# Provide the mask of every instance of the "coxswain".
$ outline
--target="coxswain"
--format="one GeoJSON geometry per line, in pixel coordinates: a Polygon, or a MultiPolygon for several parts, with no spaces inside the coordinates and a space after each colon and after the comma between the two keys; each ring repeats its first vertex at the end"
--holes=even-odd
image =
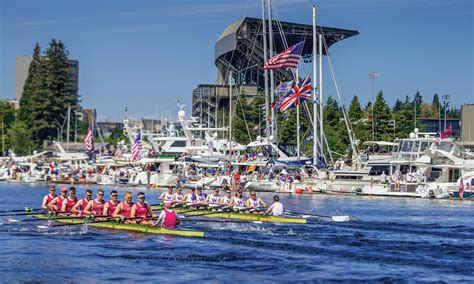
{"type": "Polygon", "coordinates": [[[230,204],[232,199],[231,194],[231,190],[227,188],[226,187],[225,195],[221,197],[220,201],[220,205],[222,206],[229,207],[229,203],[230,204]]]}
{"type": "Polygon", "coordinates": [[[49,188],[49,192],[48,194],[44,196],[42,203],[42,209],[46,209],[45,210],[49,209],[48,205],[50,204],[53,199],[57,197],[56,192],[55,186],[54,185],[50,185],[49,188]]]}
{"type": "Polygon", "coordinates": [[[204,204],[209,206],[213,208],[218,207],[222,206],[221,205],[220,203],[221,197],[219,194],[219,188],[218,190],[217,188],[212,191],[214,192],[208,195],[203,203],[204,204]]]}
{"type": "Polygon", "coordinates": [[[75,187],[70,187],[69,192],[69,196],[62,202],[61,213],[63,213],[59,215],[62,215],[67,216],[73,214],[72,209],[76,204],[78,201],[77,197],[75,195],[76,191],[75,187]]]}
{"type": "Polygon", "coordinates": [[[157,226],[161,226],[167,228],[175,228],[179,224],[179,220],[176,213],[172,208],[172,203],[170,202],[165,202],[164,205],[163,209],[160,214],[160,215],[154,225],[157,226]]]}
{"type": "Polygon", "coordinates": [[[192,206],[196,204],[196,199],[195,188],[190,188],[188,193],[184,196],[183,200],[187,206],[192,206]]]}
{"type": "Polygon", "coordinates": [[[176,192],[173,194],[172,201],[175,204],[180,204],[184,203],[184,195],[181,187],[177,187],[176,192]]]}
{"type": "Polygon", "coordinates": [[[48,205],[49,209],[53,211],[54,212],[58,212],[61,210],[63,202],[67,197],[67,186],[66,188],[65,186],[60,188],[61,193],[60,195],[55,197],[48,205]]]}
{"type": "Polygon", "coordinates": [[[279,196],[275,195],[274,197],[273,195],[273,202],[267,210],[266,209],[265,215],[282,216],[283,216],[284,209],[283,204],[279,202],[279,196]]]}
{"type": "Polygon", "coordinates": [[[132,206],[131,211],[130,218],[141,218],[134,221],[137,223],[147,225],[153,225],[154,223],[152,219],[151,221],[149,217],[154,218],[156,217],[151,208],[149,204],[145,203],[145,193],[141,192],[139,192],[137,196],[138,201],[132,206]]]}
{"type": "Polygon", "coordinates": [[[120,202],[118,199],[118,193],[116,190],[112,190],[110,194],[111,200],[105,203],[103,211],[103,215],[108,215],[106,216],[112,217],[114,213],[116,208],[120,203],[120,202]]]}
{"type": "Polygon", "coordinates": [[[196,192],[196,196],[195,205],[201,206],[199,205],[205,205],[205,201],[207,197],[207,195],[206,194],[201,191],[203,191],[202,187],[198,186],[196,192]]]}
{"type": "Polygon", "coordinates": [[[130,218],[131,214],[131,207],[132,207],[134,203],[132,201],[132,192],[128,191],[125,193],[124,201],[117,205],[117,206],[113,215],[115,217],[126,218],[130,218]]]}
{"type": "Polygon", "coordinates": [[[244,200],[243,200],[241,191],[237,191],[234,197],[232,197],[229,207],[232,207],[233,210],[237,212],[246,209],[244,200]]]}
{"type": "Polygon", "coordinates": [[[160,201],[161,200],[172,202],[173,200],[173,187],[171,186],[169,187],[168,187],[167,191],[162,193],[159,197],[160,201]]]}
{"type": "Polygon", "coordinates": [[[102,215],[105,204],[104,199],[103,201],[104,191],[100,188],[97,193],[97,197],[95,199],[90,201],[84,209],[83,212],[85,215],[89,215],[98,216],[102,215]]]}
{"type": "Polygon", "coordinates": [[[249,209],[254,212],[258,212],[262,210],[262,208],[266,208],[267,207],[266,204],[261,198],[257,197],[256,192],[252,191],[250,193],[250,198],[247,199],[246,202],[245,206],[249,209]]]}
{"type": "Polygon", "coordinates": [[[79,200],[74,206],[71,211],[75,214],[79,216],[83,216],[83,212],[82,211],[86,208],[87,204],[91,201],[92,197],[92,191],[91,189],[87,189],[85,192],[85,196],[84,198],[79,200]]]}

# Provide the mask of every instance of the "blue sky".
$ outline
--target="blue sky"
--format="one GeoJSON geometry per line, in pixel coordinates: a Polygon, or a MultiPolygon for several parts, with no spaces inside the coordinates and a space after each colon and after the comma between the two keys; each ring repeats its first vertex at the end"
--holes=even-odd
{"type": "MultiPolygon", "coordinates": [[[[214,63],[214,45],[224,28],[242,16],[260,17],[260,0],[174,0],[166,1],[126,0],[0,0],[0,98],[14,97],[15,56],[31,55],[35,42],[39,42],[44,50],[52,37],[62,40],[70,52],[71,57],[80,61],[80,93],[84,107],[96,107],[101,120],[121,120],[125,106],[134,116],[157,117],[164,113],[176,117],[175,99],[179,98],[190,105],[192,91],[199,83],[215,83],[217,72],[214,63]]],[[[364,105],[372,98],[372,85],[366,73],[373,71],[381,72],[382,76],[376,83],[376,89],[382,89],[389,103],[420,90],[426,101],[431,101],[433,93],[450,94],[454,105],[474,102],[473,0],[402,0],[390,1],[368,0],[318,0],[320,25],[358,30],[361,34],[331,46],[331,53],[341,91],[346,104],[356,93],[364,105]]],[[[307,0],[274,0],[281,20],[311,24],[311,2],[307,0]]],[[[325,72],[325,96],[336,94],[329,72],[325,72]]]]}

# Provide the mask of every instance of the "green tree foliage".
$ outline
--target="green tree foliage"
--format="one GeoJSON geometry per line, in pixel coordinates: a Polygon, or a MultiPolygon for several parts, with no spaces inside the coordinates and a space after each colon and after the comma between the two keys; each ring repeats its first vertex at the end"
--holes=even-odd
{"type": "Polygon", "coordinates": [[[383,140],[385,141],[390,139],[389,135],[388,135],[390,127],[391,121],[391,110],[384,98],[383,92],[381,91],[376,95],[376,100],[374,106],[374,114],[375,136],[375,140],[383,140]]]}
{"type": "Polygon", "coordinates": [[[35,146],[32,140],[32,135],[25,122],[19,120],[15,120],[8,132],[9,139],[10,143],[10,148],[18,155],[27,155],[31,153],[35,146]]]}

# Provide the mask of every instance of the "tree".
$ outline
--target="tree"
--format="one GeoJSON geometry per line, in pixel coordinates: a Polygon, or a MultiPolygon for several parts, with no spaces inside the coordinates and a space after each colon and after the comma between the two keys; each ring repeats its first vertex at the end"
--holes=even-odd
{"type": "Polygon", "coordinates": [[[27,155],[31,153],[35,145],[32,139],[32,135],[25,122],[16,119],[11,128],[9,129],[8,134],[11,148],[12,148],[14,153],[18,155],[27,155]]]}
{"type": "Polygon", "coordinates": [[[390,128],[391,122],[391,112],[390,108],[386,102],[382,90],[376,95],[376,100],[374,105],[374,109],[375,129],[375,140],[383,140],[385,141],[390,139],[391,127],[390,128]]]}
{"type": "Polygon", "coordinates": [[[359,120],[363,117],[363,112],[359,101],[357,96],[355,94],[351,101],[348,114],[349,114],[349,117],[353,123],[357,122],[359,120]]]}

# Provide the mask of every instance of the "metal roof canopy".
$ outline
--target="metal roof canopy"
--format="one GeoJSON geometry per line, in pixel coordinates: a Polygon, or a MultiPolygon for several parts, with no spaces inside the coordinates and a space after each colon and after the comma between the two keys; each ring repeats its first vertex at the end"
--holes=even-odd
{"type": "MultiPolygon", "coordinates": [[[[248,17],[237,20],[226,28],[219,38],[215,46],[215,63],[219,70],[220,74],[219,83],[223,83],[229,69],[236,73],[236,79],[238,83],[257,84],[262,90],[264,85],[263,71],[263,43],[261,19],[248,17]]],[[[282,28],[289,47],[303,40],[305,40],[302,56],[305,61],[311,61],[312,49],[312,25],[284,22],[280,22],[282,28]]],[[[317,29],[318,34],[323,33],[329,48],[333,44],[346,38],[359,34],[358,31],[327,27],[318,26],[317,29]]],[[[285,50],[284,41],[280,33],[277,21],[273,21],[273,38],[274,54],[277,54],[285,50]]],[[[275,77],[276,81],[283,80],[289,78],[290,74],[287,70],[279,69],[275,71],[275,77]]]]}

